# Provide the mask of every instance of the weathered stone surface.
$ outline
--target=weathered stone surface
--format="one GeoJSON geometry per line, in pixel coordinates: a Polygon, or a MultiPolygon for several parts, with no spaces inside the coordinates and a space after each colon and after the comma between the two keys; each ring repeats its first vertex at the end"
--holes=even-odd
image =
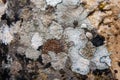
{"type": "Polygon", "coordinates": [[[3,65],[0,68],[0,73],[6,77],[4,79],[0,74],[0,80],[52,80],[56,79],[71,80],[71,79],[76,80],[85,80],[93,78],[96,80],[99,78],[102,80],[115,80],[110,77],[113,77],[110,71],[110,66],[111,66],[112,73],[115,73],[115,78],[119,79],[119,50],[119,43],[120,37],[119,35],[120,31],[119,24],[120,20],[119,19],[120,15],[119,6],[119,0],[114,1],[110,0],[21,0],[3,0],[7,3],[0,1],[0,10],[1,8],[0,15],[0,53],[1,57],[0,58],[0,63],[3,65]],[[108,71],[104,73],[104,69],[109,69],[108,71]],[[9,74],[9,70],[11,70],[10,72],[9,74]],[[4,75],[6,72],[6,76],[4,75]],[[15,66],[18,65],[18,67],[15,66]],[[105,75],[105,77],[102,76],[105,75]],[[103,77],[98,77],[101,76],[103,77]]]}

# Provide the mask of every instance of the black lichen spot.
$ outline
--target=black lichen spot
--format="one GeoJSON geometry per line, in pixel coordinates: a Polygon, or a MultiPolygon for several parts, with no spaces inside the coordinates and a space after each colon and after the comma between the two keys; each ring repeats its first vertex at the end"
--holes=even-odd
{"type": "Polygon", "coordinates": [[[78,21],[76,20],[74,20],[73,24],[75,28],[78,24],[78,21]]]}
{"type": "Polygon", "coordinates": [[[100,35],[96,35],[91,41],[93,44],[93,45],[97,47],[103,45],[105,40],[105,38],[104,37],[100,35]]]}
{"type": "Polygon", "coordinates": [[[46,8],[46,12],[49,13],[55,12],[55,8],[52,6],[48,5],[46,8]]]}
{"type": "Polygon", "coordinates": [[[8,27],[9,26],[12,25],[12,22],[16,22],[15,23],[20,20],[19,15],[17,14],[14,15],[14,19],[10,19],[8,15],[5,13],[4,13],[1,18],[1,20],[6,20],[7,22],[8,27]]]}
{"type": "Polygon", "coordinates": [[[13,23],[12,22],[9,17],[8,17],[6,13],[2,15],[1,20],[6,20],[7,22],[8,27],[9,26],[13,23]]]}
{"type": "Polygon", "coordinates": [[[16,80],[30,80],[28,77],[28,71],[26,70],[22,70],[18,71],[19,75],[17,77],[16,75],[16,80]]]}
{"type": "Polygon", "coordinates": [[[87,80],[88,76],[87,78],[87,75],[82,75],[81,78],[83,80],[87,80]]]}
{"type": "Polygon", "coordinates": [[[59,72],[61,73],[59,74],[65,74],[65,72],[62,68],[59,72]]]}
{"type": "Polygon", "coordinates": [[[111,70],[109,69],[99,70],[97,69],[93,71],[94,76],[95,75],[99,75],[100,76],[104,73],[106,75],[110,74],[111,72],[111,70]]]}
{"type": "Polygon", "coordinates": [[[41,50],[43,46],[39,46],[37,50],[40,51],[41,50]]]}
{"type": "Polygon", "coordinates": [[[43,65],[45,64],[41,61],[43,61],[41,54],[37,60],[37,61],[43,65]]]}
{"type": "Polygon", "coordinates": [[[15,20],[14,21],[15,23],[20,20],[19,15],[17,14],[14,15],[15,20]]]}
{"type": "Polygon", "coordinates": [[[2,43],[0,43],[0,65],[4,59],[5,63],[7,63],[7,57],[8,49],[8,45],[6,45],[2,43]]]}
{"type": "Polygon", "coordinates": [[[49,68],[51,66],[51,62],[47,63],[44,67],[45,68],[49,68]]]}
{"type": "Polygon", "coordinates": [[[10,69],[6,68],[3,70],[2,76],[2,80],[10,80],[10,74],[9,76],[10,69]]]}
{"type": "Polygon", "coordinates": [[[36,72],[31,72],[29,73],[30,77],[30,80],[35,80],[37,77],[38,73],[36,72]]]}
{"type": "Polygon", "coordinates": [[[27,59],[25,55],[21,55],[16,53],[15,55],[19,61],[26,63],[24,64],[29,64],[30,61],[33,62],[33,60],[28,58],[27,59]]]}

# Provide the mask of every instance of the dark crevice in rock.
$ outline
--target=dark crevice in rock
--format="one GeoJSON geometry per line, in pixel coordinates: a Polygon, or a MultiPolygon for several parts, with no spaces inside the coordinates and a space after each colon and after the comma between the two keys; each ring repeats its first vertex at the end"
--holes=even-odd
{"type": "Polygon", "coordinates": [[[51,67],[51,62],[47,63],[44,67],[44,69],[47,68],[51,67]]]}
{"type": "Polygon", "coordinates": [[[42,63],[43,60],[41,54],[37,60],[40,64],[44,65],[43,61],[42,63]]]}
{"type": "Polygon", "coordinates": [[[103,74],[107,75],[111,73],[111,70],[109,69],[99,70],[97,69],[93,71],[93,74],[96,75],[101,76],[103,74]]]}
{"type": "Polygon", "coordinates": [[[40,51],[41,50],[43,46],[39,46],[37,50],[40,51]]]}
{"type": "Polygon", "coordinates": [[[14,15],[14,19],[10,19],[9,16],[8,17],[6,13],[4,13],[1,18],[1,20],[6,20],[7,22],[8,27],[9,26],[12,25],[12,22],[16,22],[15,23],[21,19],[19,17],[18,14],[16,14],[14,15]]]}
{"type": "Polygon", "coordinates": [[[9,75],[10,69],[6,68],[1,72],[3,73],[0,73],[0,75],[2,79],[3,80],[10,80],[10,73],[9,75]]]}
{"type": "Polygon", "coordinates": [[[92,42],[94,46],[98,47],[104,44],[105,38],[104,37],[100,35],[96,35],[91,41],[92,42]]]}
{"type": "Polygon", "coordinates": [[[6,64],[8,62],[7,59],[8,49],[8,45],[6,45],[2,43],[0,43],[0,67],[2,63],[3,60],[6,64]]]}

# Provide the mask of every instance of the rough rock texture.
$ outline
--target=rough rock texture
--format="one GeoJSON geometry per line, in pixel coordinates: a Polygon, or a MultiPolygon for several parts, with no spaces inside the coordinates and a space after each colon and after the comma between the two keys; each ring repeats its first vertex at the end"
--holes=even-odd
{"type": "Polygon", "coordinates": [[[98,33],[99,33],[104,36],[106,40],[106,44],[108,49],[111,54],[112,64],[111,71],[112,69],[113,74],[115,74],[117,79],[120,79],[119,74],[120,76],[119,70],[120,72],[120,69],[118,65],[119,60],[119,56],[120,50],[119,52],[120,46],[119,47],[120,43],[120,29],[119,25],[120,19],[119,17],[120,13],[120,8],[119,3],[120,5],[120,0],[111,1],[113,0],[111,0],[99,1],[99,3],[95,1],[91,0],[93,1],[86,0],[87,6],[87,8],[91,6],[92,8],[93,4],[92,6],[91,3],[96,4],[93,9],[94,9],[92,13],[89,17],[90,20],[94,26],[98,31],[98,33]],[[117,73],[114,72],[117,71],[117,73]]]}
{"type": "Polygon", "coordinates": [[[111,80],[120,79],[119,74],[120,76],[120,70],[119,51],[120,47],[119,46],[120,30],[119,23],[120,21],[119,0],[113,0],[115,1],[109,0],[0,0],[0,56],[0,80],[111,80]]]}

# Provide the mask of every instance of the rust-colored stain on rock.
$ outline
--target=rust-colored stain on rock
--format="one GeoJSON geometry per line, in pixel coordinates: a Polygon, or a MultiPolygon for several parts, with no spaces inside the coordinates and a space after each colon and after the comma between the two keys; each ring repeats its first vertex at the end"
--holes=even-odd
{"type": "Polygon", "coordinates": [[[60,40],[54,39],[48,39],[50,40],[46,40],[48,41],[43,44],[42,52],[44,53],[48,53],[48,51],[52,51],[56,53],[63,52],[64,52],[64,46],[60,40]]]}

